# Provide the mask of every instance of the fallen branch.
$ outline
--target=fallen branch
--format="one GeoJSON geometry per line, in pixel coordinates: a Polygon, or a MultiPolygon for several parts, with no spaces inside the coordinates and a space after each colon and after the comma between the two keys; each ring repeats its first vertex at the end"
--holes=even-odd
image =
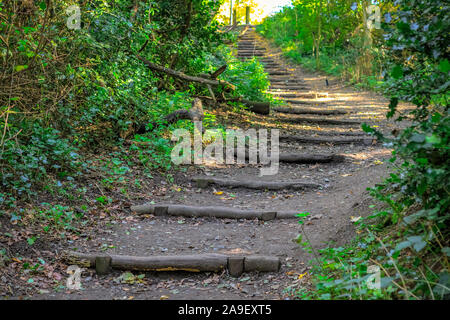
{"type": "Polygon", "coordinates": [[[205,85],[220,86],[224,86],[222,87],[235,91],[236,87],[230,83],[226,81],[209,79],[205,78],[187,75],[181,72],[160,66],[149,61],[141,56],[136,54],[136,57],[143,62],[146,66],[152,70],[168,74],[174,77],[187,81],[200,83],[205,85]]]}
{"type": "MultiPolygon", "coordinates": [[[[180,120],[202,121],[204,113],[201,100],[195,97],[192,103],[192,108],[188,110],[184,109],[177,110],[168,115],[164,117],[164,123],[171,124],[175,123],[180,120]]],[[[143,134],[146,132],[148,132],[146,124],[141,124],[136,131],[137,134],[143,134]]],[[[158,122],[152,122],[152,130],[162,125],[162,123],[158,122]]]]}

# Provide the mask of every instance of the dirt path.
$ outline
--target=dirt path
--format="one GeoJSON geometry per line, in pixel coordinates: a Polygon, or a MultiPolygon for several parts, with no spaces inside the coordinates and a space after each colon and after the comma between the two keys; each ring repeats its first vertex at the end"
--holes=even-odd
{"type": "MultiPolygon", "coordinates": [[[[324,124],[321,119],[364,122],[389,130],[393,126],[385,121],[386,100],[372,93],[356,91],[330,78],[328,87],[324,77],[287,64],[276,50],[271,48],[250,29],[241,37],[237,56],[245,60],[255,54],[261,57],[272,80],[272,92],[289,100],[292,108],[308,109],[304,114],[273,112],[268,116],[248,114],[238,115],[224,111],[215,111],[217,119],[231,128],[279,128],[282,135],[312,138],[309,143],[286,139],[281,141],[281,153],[322,154],[334,154],[345,155],[345,161],[319,164],[281,163],[278,175],[259,178],[259,167],[251,165],[231,166],[211,164],[193,168],[174,182],[181,188],[174,192],[142,195],[135,205],[149,202],[193,205],[198,206],[218,206],[312,213],[305,226],[309,240],[316,249],[326,246],[330,242],[341,245],[355,236],[350,217],[369,214],[368,205],[372,203],[365,190],[381,180],[386,171],[386,165],[382,163],[391,153],[381,145],[366,141],[360,126],[324,124]],[[321,184],[322,188],[305,190],[257,191],[244,188],[233,189],[210,186],[200,190],[190,179],[198,175],[244,181],[248,180],[283,181],[299,180],[321,184]],[[314,114],[318,110],[345,110],[345,114],[330,115],[314,114]],[[355,137],[364,138],[351,143],[341,141],[355,137]],[[322,141],[331,138],[342,143],[322,141]]],[[[69,246],[83,252],[95,252],[107,247],[106,253],[142,256],[209,253],[274,255],[281,258],[282,266],[279,273],[246,273],[236,279],[227,274],[147,273],[143,280],[133,279],[127,285],[117,279],[123,272],[114,272],[106,276],[97,277],[91,269],[82,274],[83,290],[44,294],[33,297],[40,299],[274,299],[291,298],[289,289],[308,288],[309,257],[295,241],[300,232],[300,227],[296,219],[270,221],[218,219],[212,218],[140,217],[130,211],[130,217],[106,230],[101,230],[87,242],[75,241],[69,246]]]]}

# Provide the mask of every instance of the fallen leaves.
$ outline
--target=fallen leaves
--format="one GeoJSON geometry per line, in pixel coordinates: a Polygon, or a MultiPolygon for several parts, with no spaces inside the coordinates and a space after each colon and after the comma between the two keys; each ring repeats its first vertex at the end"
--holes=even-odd
{"type": "Polygon", "coordinates": [[[114,282],[119,283],[130,284],[141,283],[145,283],[144,278],[145,278],[145,274],[143,274],[137,275],[137,276],[130,272],[124,272],[118,277],[114,279],[114,282]]]}

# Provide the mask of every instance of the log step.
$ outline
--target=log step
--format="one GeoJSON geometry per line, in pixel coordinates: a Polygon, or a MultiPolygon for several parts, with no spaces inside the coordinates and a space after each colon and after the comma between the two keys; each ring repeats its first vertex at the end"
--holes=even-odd
{"type": "Polygon", "coordinates": [[[272,94],[282,98],[303,98],[308,99],[325,98],[329,96],[324,94],[306,93],[280,93],[272,92],[272,94]]]}
{"type": "Polygon", "coordinates": [[[268,102],[258,102],[250,101],[243,99],[241,102],[252,112],[264,115],[269,115],[270,113],[270,103],[268,102]]]}
{"type": "Polygon", "coordinates": [[[285,118],[279,119],[284,122],[297,124],[298,123],[311,123],[315,124],[332,125],[342,125],[355,126],[359,126],[362,124],[361,123],[357,121],[345,120],[327,119],[321,118],[315,118],[294,117],[290,118],[285,118]]]}
{"type": "Polygon", "coordinates": [[[298,100],[286,99],[284,100],[287,104],[288,103],[296,105],[312,105],[310,104],[318,105],[322,105],[326,104],[326,103],[322,101],[306,100],[298,100]]]}
{"type": "Polygon", "coordinates": [[[271,76],[289,76],[290,74],[290,73],[282,71],[265,71],[271,76]]]}
{"type": "Polygon", "coordinates": [[[266,53],[266,51],[262,49],[255,49],[257,48],[253,49],[254,48],[250,49],[244,49],[238,48],[238,54],[252,54],[256,52],[257,53],[267,54],[266,53]]]}
{"type": "MultiPolygon", "coordinates": [[[[333,154],[314,154],[292,153],[280,153],[278,160],[281,163],[311,164],[324,163],[341,162],[345,161],[345,156],[341,155],[333,154]]],[[[248,148],[243,150],[245,153],[245,160],[248,161],[250,160],[248,148]]],[[[239,157],[239,151],[235,148],[234,153],[234,157],[239,157]]],[[[258,162],[262,162],[260,158],[259,154],[256,154],[256,160],[258,162]]],[[[270,154],[266,160],[270,163],[270,154]]],[[[254,161],[255,159],[251,159],[254,161]]]]}
{"type": "Polygon", "coordinates": [[[152,271],[163,272],[181,271],[188,272],[220,272],[227,269],[232,276],[237,277],[246,272],[279,272],[281,265],[281,261],[278,257],[274,256],[253,255],[243,256],[216,254],[183,255],[169,256],[137,256],[115,255],[109,255],[101,253],[82,253],[70,251],[63,254],[63,259],[65,263],[82,267],[91,268],[96,268],[98,274],[106,274],[110,269],[146,272],[152,271]]]}
{"type": "Polygon", "coordinates": [[[285,86],[289,86],[289,85],[293,86],[294,85],[304,84],[306,83],[302,80],[294,79],[285,79],[269,78],[269,82],[273,85],[274,84],[279,85],[283,85],[282,89],[283,88],[285,88],[285,86]]]}
{"type": "Polygon", "coordinates": [[[143,205],[131,207],[131,210],[139,214],[152,214],[156,216],[164,216],[168,215],[172,216],[195,217],[210,217],[230,219],[258,219],[264,221],[274,220],[276,217],[276,211],[248,210],[243,210],[225,207],[202,207],[179,205],[163,205],[145,204],[143,205]]]}
{"type": "Polygon", "coordinates": [[[324,115],[344,115],[350,113],[345,111],[339,110],[316,109],[305,108],[291,107],[290,107],[274,107],[273,110],[281,113],[294,114],[303,114],[324,115]]]}
{"type": "Polygon", "coordinates": [[[238,53],[238,59],[239,57],[244,58],[249,58],[258,57],[262,57],[265,55],[262,53],[238,53]]]}
{"type": "Polygon", "coordinates": [[[286,163],[307,164],[328,163],[337,162],[341,162],[345,161],[345,156],[333,154],[326,155],[322,154],[305,154],[287,153],[283,153],[285,154],[280,154],[279,161],[286,163]]]}
{"type": "Polygon", "coordinates": [[[310,137],[295,136],[287,135],[283,135],[279,137],[281,141],[293,141],[301,143],[312,144],[331,144],[335,145],[354,144],[358,144],[371,145],[376,143],[377,139],[363,137],[357,138],[340,138],[310,137]]]}
{"type": "Polygon", "coordinates": [[[281,85],[277,83],[270,85],[270,89],[279,90],[291,90],[295,91],[304,90],[311,90],[311,87],[307,86],[291,85],[281,85]]]}
{"type": "Polygon", "coordinates": [[[206,177],[196,177],[192,179],[196,183],[199,188],[206,188],[210,185],[215,185],[224,187],[235,188],[244,188],[260,190],[281,190],[290,189],[297,190],[312,189],[316,189],[322,187],[320,184],[312,183],[301,181],[276,182],[268,181],[256,181],[258,180],[250,181],[249,180],[243,181],[206,177]]]}

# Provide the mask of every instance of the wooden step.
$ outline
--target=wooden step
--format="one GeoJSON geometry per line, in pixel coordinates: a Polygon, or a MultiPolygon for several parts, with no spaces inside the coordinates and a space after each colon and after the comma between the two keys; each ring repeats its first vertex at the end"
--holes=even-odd
{"type": "Polygon", "coordinates": [[[316,189],[321,187],[321,185],[315,183],[300,181],[283,181],[279,182],[273,181],[249,180],[241,181],[237,180],[216,178],[208,177],[196,177],[192,179],[194,180],[199,188],[206,188],[210,185],[215,185],[223,187],[236,188],[243,188],[261,190],[283,190],[290,189],[297,190],[312,189],[316,189]]]}
{"type": "Polygon", "coordinates": [[[340,110],[318,109],[307,108],[289,107],[283,107],[279,106],[281,107],[273,107],[273,110],[277,112],[283,113],[294,114],[304,114],[323,115],[341,115],[348,114],[348,112],[340,110]]]}
{"type": "Polygon", "coordinates": [[[298,100],[286,99],[285,102],[288,103],[296,105],[325,105],[326,103],[322,101],[304,100],[298,100]]]}
{"type": "Polygon", "coordinates": [[[373,145],[377,140],[373,138],[361,137],[348,138],[330,137],[312,137],[285,135],[281,135],[280,138],[281,141],[287,141],[300,143],[311,144],[330,144],[335,145],[356,144],[373,145]]]}
{"type": "Polygon", "coordinates": [[[311,87],[310,87],[306,85],[284,85],[274,84],[276,85],[271,85],[270,88],[272,90],[291,90],[296,91],[311,90],[311,87]]]}
{"type": "Polygon", "coordinates": [[[355,126],[359,126],[362,124],[358,121],[346,120],[328,119],[324,118],[312,118],[296,117],[292,117],[290,118],[283,118],[279,119],[279,120],[284,122],[297,124],[298,123],[310,123],[314,124],[331,125],[340,125],[355,126]]]}
{"type": "Polygon", "coordinates": [[[174,205],[170,204],[145,204],[143,205],[131,207],[131,210],[139,214],[152,214],[156,216],[171,216],[194,217],[209,217],[229,219],[259,219],[265,221],[276,219],[276,211],[262,210],[245,210],[227,207],[211,206],[204,207],[200,206],[174,205]]]}
{"type": "Polygon", "coordinates": [[[324,94],[308,93],[280,93],[272,92],[272,94],[278,96],[276,97],[285,98],[301,98],[310,99],[325,98],[329,96],[324,94]]]}
{"type": "Polygon", "coordinates": [[[234,277],[238,277],[245,272],[278,272],[281,267],[281,262],[280,258],[274,256],[252,255],[210,254],[187,255],[143,256],[109,255],[104,253],[84,253],[69,251],[63,253],[62,257],[64,262],[70,265],[77,265],[81,267],[95,268],[98,275],[105,275],[114,269],[119,270],[144,272],[148,271],[165,272],[181,271],[188,272],[221,272],[226,270],[234,277]]]}
{"type": "MultiPolygon", "coordinates": [[[[294,153],[283,153],[285,152],[279,154],[278,161],[281,163],[285,163],[308,164],[327,163],[338,162],[342,162],[345,160],[345,156],[334,154],[316,154],[294,153]]],[[[249,162],[249,154],[248,149],[245,149],[245,160],[249,162]]],[[[258,153],[256,156],[256,160],[260,163],[262,162],[258,153]]],[[[235,148],[234,153],[235,157],[239,157],[238,152],[235,148]]],[[[270,153],[266,159],[270,164],[270,153]]]]}

